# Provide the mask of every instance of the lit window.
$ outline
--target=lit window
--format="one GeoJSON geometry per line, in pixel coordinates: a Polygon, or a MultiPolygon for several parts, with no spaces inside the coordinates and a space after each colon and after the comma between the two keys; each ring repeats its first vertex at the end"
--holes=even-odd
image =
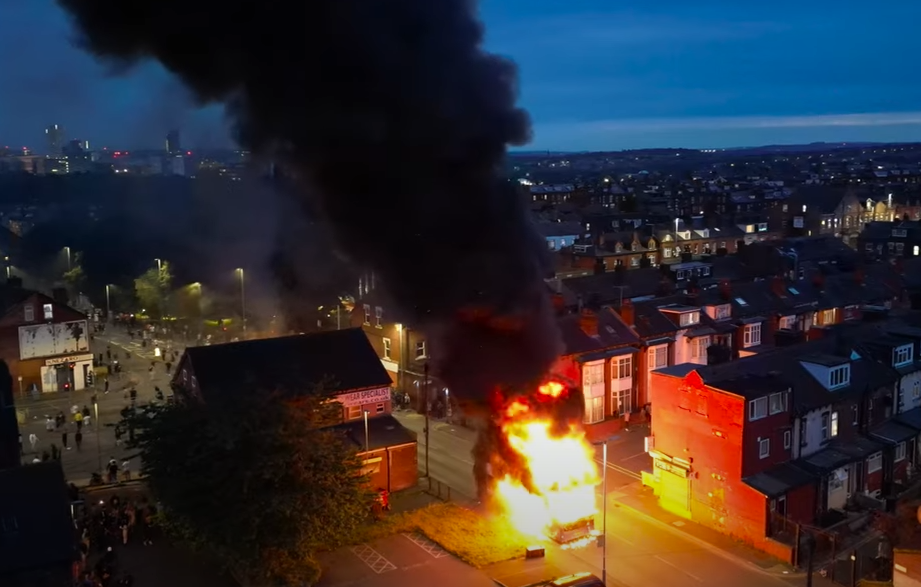
{"type": "Polygon", "coordinates": [[[602,361],[592,363],[588,363],[583,366],[583,387],[590,387],[594,385],[604,385],[604,365],[602,361]]]}
{"type": "Polygon", "coordinates": [[[416,353],[415,355],[416,359],[421,359],[426,358],[426,341],[418,341],[416,344],[416,353]]]}
{"type": "Polygon", "coordinates": [[[654,370],[668,366],[668,348],[666,344],[649,349],[650,362],[650,368],[654,370]]]}
{"type": "Polygon", "coordinates": [[[835,323],[835,309],[829,309],[823,311],[822,316],[822,325],[827,325],[835,323]]]}
{"type": "Polygon", "coordinates": [[[584,422],[588,424],[600,422],[604,419],[604,397],[603,395],[599,397],[585,397],[584,402],[584,422]]]}
{"type": "Polygon", "coordinates": [[[716,306],[715,317],[716,320],[728,319],[730,316],[730,306],[727,304],[724,305],[716,306]]]}
{"type": "Polygon", "coordinates": [[[763,459],[770,456],[770,439],[759,439],[759,457],[763,459]]]}
{"type": "Polygon", "coordinates": [[[707,358],[707,350],[710,345],[710,337],[697,337],[699,338],[689,340],[691,347],[691,358],[707,358]]]}
{"type": "Polygon", "coordinates": [[[366,325],[370,325],[371,315],[371,309],[370,305],[365,304],[363,307],[364,315],[364,324],[366,325]]]}
{"type": "Polygon", "coordinates": [[[383,311],[382,307],[378,306],[375,309],[375,328],[382,328],[382,319],[383,311]]]}
{"type": "Polygon", "coordinates": [[[43,307],[44,320],[53,320],[53,304],[44,304],[43,307]]]}
{"type": "Polygon", "coordinates": [[[782,316],[779,321],[779,328],[789,330],[795,330],[796,322],[796,316],[782,316]]]}
{"type": "Polygon", "coordinates": [[[835,438],[838,434],[838,412],[831,412],[830,433],[830,437],[835,438]]]}
{"type": "Polygon", "coordinates": [[[894,459],[896,462],[904,460],[906,457],[906,442],[903,441],[896,445],[894,459]]]}
{"type": "MultiPolygon", "coordinates": [[[[921,253],[921,247],[920,249],[918,245],[914,245],[916,246],[913,246],[913,255],[915,256],[919,256],[919,253],[921,253]]],[[[867,246],[871,246],[873,245],[869,245],[867,246]]]]}
{"type": "Polygon", "coordinates": [[[362,413],[361,406],[360,405],[356,406],[351,406],[347,407],[346,420],[354,420],[358,419],[362,417],[362,413]]]}
{"type": "Polygon", "coordinates": [[[24,306],[24,319],[26,322],[30,322],[34,321],[34,307],[31,303],[24,306]]]}
{"type": "Polygon", "coordinates": [[[379,403],[377,404],[376,405],[375,412],[376,414],[380,414],[384,413],[385,409],[385,404],[383,403],[379,403]]]}
{"type": "Polygon", "coordinates": [[[697,324],[699,323],[699,311],[694,311],[681,314],[679,320],[681,326],[685,326],[697,324]]]}
{"type": "Polygon", "coordinates": [[[616,379],[623,379],[632,377],[633,372],[632,367],[632,356],[620,357],[616,362],[616,379]]]}
{"type": "Polygon", "coordinates": [[[387,338],[383,338],[383,358],[389,360],[391,359],[392,347],[391,339],[387,338]]]}

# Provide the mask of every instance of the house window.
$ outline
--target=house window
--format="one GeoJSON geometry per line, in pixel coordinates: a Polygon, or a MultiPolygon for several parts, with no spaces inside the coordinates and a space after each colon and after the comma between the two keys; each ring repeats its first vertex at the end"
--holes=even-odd
{"type": "Polygon", "coordinates": [[[873,473],[881,470],[882,466],[882,453],[878,452],[870,456],[867,460],[867,473],[873,473]]]}
{"type": "Polygon", "coordinates": [[[726,243],[727,242],[723,241],[719,243],[719,248],[722,249],[726,249],[726,243]]]}
{"type": "Polygon", "coordinates": [[[31,303],[24,306],[24,319],[26,322],[30,322],[34,321],[34,307],[31,303]]]}
{"type": "Polygon", "coordinates": [[[421,359],[426,358],[427,354],[426,353],[426,343],[424,340],[416,342],[415,349],[415,359],[421,359]]]}
{"type": "Polygon", "coordinates": [[[375,328],[382,328],[382,319],[383,311],[382,307],[378,306],[375,309],[375,328]]]}
{"type": "Polygon", "coordinates": [[[53,304],[44,304],[43,307],[44,320],[53,320],[53,304]]]}
{"type": "Polygon", "coordinates": [[[757,420],[767,416],[768,402],[767,396],[749,401],[749,421],[757,420]]]}
{"type": "Polygon", "coordinates": [[[839,421],[838,416],[838,412],[831,412],[830,429],[830,436],[833,438],[838,435],[838,423],[839,421]]]}
{"type": "Polygon", "coordinates": [[[830,415],[827,411],[821,415],[821,439],[825,440],[829,439],[829,429],[830,415]]]}
{"type": "Polygon", "coordinates": [[[839,367],[834,368],[829,371],[829,388],[831,389],[848,385],[850,382],[850,365],[844,365],[839,367]]]}
{"type": "Polygon", "coordinates": [[[792,433],[789,429],[783,432],[783,443],[784,449],[790,449],[792,445],[792,433]]]}
{"type": "Polygon", "coordinates": [[[391,339],[387,338],[383,338],[383,358],[389,360],[391,359],[392,355],[392,346],[391,339]]]}
{"type": "Polygon", "coordinates": [[[921,398],[921,381],[914,381],[912,388],[912,398],[917,399],[921,398]]]}
{"type": "Polygon", "coordinates": [[[698,337],[689,341],[691,346],[691,358],[707,358],[707,349],[710,345],[710,338],[706,336],[702,337],[698,337]]]}
{"type": "Polygon", "coordinates": [[[759,458],[763,459],[770,456],[770,439],[763,438],[758,440],[759,444],[759,458]]]}
{"type": "Polygon", "coordinates": [[[897,444],[895,448],[894,460],[897,462],[906,459],[906,442],[903,441],[897,444]]]}
{"type": "Polygon", "coordinates": [[[604,418],[604,397],[603,395],[599,397],[586,397],[584,401],[585,403],[585,407],[584,422],[588,424],[596,423],[602,421],[604,418]]]}
{"type": "Polygon", "coordinates": [[[384,413],[385,409],[385,404],[383,403],[378,403],[375,408],[375,412],[376,414],[380,414],[384,413]]]}
{"type": "Polygon", "coordinates": [[[360,405],[355,406],[350,406],[346,408],[346,420],[354,420],[358,419],[362,417],[362,410],[360,405]]]}
{"type": "Polygon", "coordinates": [[[365,304],[363,307],[364,317],[364,322],[362,322],[366,325],[370,325],[371,315],[371,309],[370,305],[365,304]]]}
{"type": "Polygon", "coordinates": [[[631,402],[632,398],[631,390],[628,388],[612,392],[612,399],[617,403],[615,408],[617,416],[622,416],[626,413],[630,413],[632,410],[631,402]]]}
{"type": "Polygon", "coordinates": [[[747,301],[742,298],[736,296],[735,301],[736,303],[743,307],[748,306],[748,305],[747,301]]]}
{"type": "Polygon", "coordinates": [[[774,393],[769,396],[769,400],[770,416],[787,410],[786,401],[786,392],[781,393],[774,393]]]}
{"type": "Polygon", "coordinates": [[[604,366],[603,362],[599,361],[598,362],[585,364],[583,367],[583,387],[589,387],[597,384],[604,385],[604,366]]]}
{"type": "Polygon", "coordinates": [[[835,309],[829,309],[823,311],[822,316],[822,324],[824,325],[833,324],[835,321],[835,309]]]}
{"type": "Polygon", "coordinates": [[[649,357],[650,369],[653,370],[668,366],[668,348],[666,344],[649,349],[649,357]]]}
{"type": "Polygon", "coordinates": [[[756,323],[747,325],[746,324],[744,331],[744,346],[746,347],[755,346],[761,344],[761,323],[756,323]]]}
{"type": "Polygon", "coordinates": [[[631,257],[630,262],[631,267],[638,267],[639,265],[639,258],[637,257],[631,257]]]}
{"type": "Polygon", "coordinates": [[[897,367],[906,365],[912,362],[913,349],[912,345],[907,345],[895,349],[893,364],[897,367]]]}
{"type": "Polygon", "coordinates": [[[779,329],[795,330],[796,322],[796,316],[784,316],[780,318],[779,325],[779,329]]]}
{"type": "Polygon", "coordinates": [[[859,425],[859,405],[857,404],[853,404],[852,407],[853,417],[852,424],[855,426],[859,425]]]}
{"type": "Polygon", "coordinates": [[[633,373],[632,366],[632,356],[627,356],[625,357],[620,357],[616,362],[616,370],[614,378],[619,379],[631,378],[633,373]]]}
{"type": "Polygon", "coordinates": [[[727,305],[716,306],[715,317],[716,320],[728,319],[730,316],[730,307],[727,303],[727,305]]]}
{"type": "MultiPolygon", "coordinates": [[[[921,253],[921,247],[918,246],[918,245],[914,245],[916,246],[913,246],[913,255],[915,256],[919,256],[919,253],[921,253]]],[[[872,245],[868,245],[868,247],[872,247],[872,245]]]]}
{"type": "Polygon", "coordinates": [[[671,258],[672,256],[672,249],[668,247],[663,248],[664,257],[667,258],[671,258]]]}
{"type": "Polygon", "coordinates": [[[684,313],[680,315],[679,322],[681,326],[685,326],[697,324],[699,323],[699,311],[691,312],[684,313]]]}

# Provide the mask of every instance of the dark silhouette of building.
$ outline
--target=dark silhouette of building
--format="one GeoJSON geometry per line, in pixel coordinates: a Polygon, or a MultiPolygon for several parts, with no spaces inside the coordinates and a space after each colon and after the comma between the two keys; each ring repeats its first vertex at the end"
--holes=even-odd
{"type": "Polygon", "coordinates": [[[13,398],[13,388],[12,379],[8,366],[4,361],[0,360],[0,470],[15,467],[21,464],[20,455],[18,423],[13,398]]]}
{"type": "Polygon", "coordinates": [[[170,130],[166,137],[165,147],[168,154],[173,154],[180,153],[182,150],[180,138],[180,132],[177,130],[170,130]]]}

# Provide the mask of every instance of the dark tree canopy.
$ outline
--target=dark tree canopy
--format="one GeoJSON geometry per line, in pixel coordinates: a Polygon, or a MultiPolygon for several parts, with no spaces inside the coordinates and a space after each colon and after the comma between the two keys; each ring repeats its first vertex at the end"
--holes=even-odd
{"type": "Polygon", "coordinates": [[[373,498],[354,451],[337,432],[321,428],[329,422],[329,409],[338,405],[323,404],[321,394],[292,400],[277,395],[253,393],[245,397],[228,398],[218,410],[195,403],[153,407],[128,419],[136,434],[130,445],[139,451],[151,490],[164,506],[164,522],[167,529],[193,546],[209,552],[236,573],[259,584],[298,585],[314,583],[320,576],[314,553],[353,541],[366,523],[373,498]]]}

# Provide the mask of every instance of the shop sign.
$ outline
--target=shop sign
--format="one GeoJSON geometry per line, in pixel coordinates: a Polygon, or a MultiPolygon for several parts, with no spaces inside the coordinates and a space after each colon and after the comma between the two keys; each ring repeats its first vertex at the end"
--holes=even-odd
{"type": "Polygon", "coordinates": [[[45,360],[45,365],[50,366],[64,364],[73,362],[73,363],[90,361],[94,358],[92,354],[87,354],[83,355],[79,355],[51,358],[45,360]]]}
{"type": "Polygon", "coordinates": [[[655,467],[667,472],[677,475],[685,479],[688,475],[688,470],[679,466],[660,459],[657,459],[654,461],[655,467]]]}
{"type": "Polygon", "coordinates": [[[339,402],[346,407],[352,407],[375,403],[390,401],[391,397],[391,389],[388,387],[341,394],[336,396],[335,400],[339,402]]]}

